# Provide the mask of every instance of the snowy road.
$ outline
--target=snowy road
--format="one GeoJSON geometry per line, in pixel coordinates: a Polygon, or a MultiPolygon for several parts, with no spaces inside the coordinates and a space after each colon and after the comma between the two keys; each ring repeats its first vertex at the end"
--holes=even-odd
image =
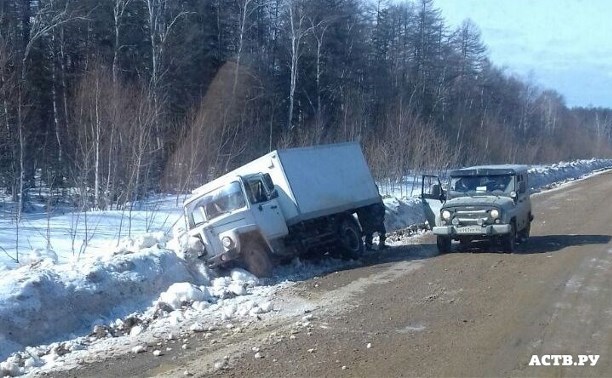
{"type": "Polygon", "coordinates": [[[128,354],[85,365],[62,376],[185,376],[392,376],[606,376],[612,369],[612,274],[612,215],[609,204],[612,197],[612,171],[534,196],[535,219],[530,240],[511,255],[473,249],[436,257],[434,239],[430,234],[408,239],[383,253],[368,255],[361,266],[314,278],[281,290],[277,296],[277,304],[295,311],[259,322],[238,332],[220,329],[193,335],[188,349],[182,350],[180,340],[160,342],[161,356],[128,354]],[[532,356],[557,355],[601,355],[594,367],[529,366],[532,356]]]}

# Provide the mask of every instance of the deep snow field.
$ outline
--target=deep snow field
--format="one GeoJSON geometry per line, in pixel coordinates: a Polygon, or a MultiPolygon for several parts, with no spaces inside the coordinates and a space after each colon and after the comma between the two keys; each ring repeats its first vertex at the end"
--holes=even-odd
{"type": "MultiPolygon", "coordinates": [[[[358,262],[326,258],[315,261],[293,260],[290,264],[276,268],[273,277],[261,281],[242,269],[235,269],[222,275],[208,270],[201,262],[194,261],[185,255],[189,242],[182,236],[181,210],[174,195],[151,200],[129,214],[116,211],[99,211],[83,213],[55,212],[48,217],[40,206],[28,212],[17,230],[14,221],[0,211],[0,376],[12,376],[64,369],[109,353],[152,353],[159,356],[163,351],[148,347],[156,339],[184,340],[191,333],[223,328],[236,333],[250,323],[291,314],[296,309],[284,308],[273,300],[277,291],[296,282],[335,271],[356,266],[358,262]]],[[[411,178],[399,183],[380,183],[381,192],[385,197],[387,230],[391,231],[426,223],[419,198],[420,188],[413,185],[417,180],[411,178]]],[[[530,169],[530,185],[533,193],[589,175],[599,170],[612,167],[612,160],[582,160],[546,166],[535,166],[530,169]]]]}

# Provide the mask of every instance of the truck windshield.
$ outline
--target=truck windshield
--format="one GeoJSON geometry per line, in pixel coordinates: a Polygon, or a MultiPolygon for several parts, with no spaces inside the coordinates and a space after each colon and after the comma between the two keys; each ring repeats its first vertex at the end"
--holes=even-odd
{"type": "Polygon", "coordinates": [[[501,195],[510,196],[511,192],[515,190],[515,180],[513,175],[483,175],[481,176],[467,176],[451,177],[449,188],[448,197],[450,198],[462,196],[493,195],[501,195]]]}
{"type": "Polygon", "coordinates": [[[196,225],[209,221],[222,215],[244,207],[246,206],[245,198],[239,182],[236,181],[214,191],[208,193],[201,198],[194,207],[192,213],[193,224],[196,225]]]}

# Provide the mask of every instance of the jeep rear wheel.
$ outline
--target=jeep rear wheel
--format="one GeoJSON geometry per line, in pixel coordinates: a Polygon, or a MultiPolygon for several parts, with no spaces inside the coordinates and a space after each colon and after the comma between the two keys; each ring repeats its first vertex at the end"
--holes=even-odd
{"type": "Polygon", "coordinates": [[[437,237],[437,247],[440,254],[443,254],[451,252],[451,244],[452,242],[450,237],[438,236],[437,237]]]}
{"type": "Polygon", "coordinates": [[[364,245],[361,236],[361,230],[356,220],[352,217],[347,217],[341,221],[338,233],[339,246],[341,250],[342,257],[347,258],[358,258],[364,253],[364,245]]]}
{"type": "Polygon", "coordinates": [[[242,256],[246,269],[254,275],[260,278],[270,276],[272,271],[272,263],[266,248],[260,242],[249,242],[243,247],[242,256]]]}

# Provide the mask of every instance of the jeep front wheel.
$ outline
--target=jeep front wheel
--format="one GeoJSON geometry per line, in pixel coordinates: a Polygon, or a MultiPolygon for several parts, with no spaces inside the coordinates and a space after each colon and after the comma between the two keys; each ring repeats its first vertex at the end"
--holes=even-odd
{"type": "Polygon", "coordinates": [[[440,254],[450,253],[451,249],[451,242],[452,244],[451,238],[443,236],[437,236],[437,247],[440,254]]]}
{"type": "Polygon", "coordinates": [[[515,251],[516,241],[516,229],[514,223],[511,223],[511,228],[509,233],[503,237],[502,242],[503,253],[512,253],[515,251]]]}

